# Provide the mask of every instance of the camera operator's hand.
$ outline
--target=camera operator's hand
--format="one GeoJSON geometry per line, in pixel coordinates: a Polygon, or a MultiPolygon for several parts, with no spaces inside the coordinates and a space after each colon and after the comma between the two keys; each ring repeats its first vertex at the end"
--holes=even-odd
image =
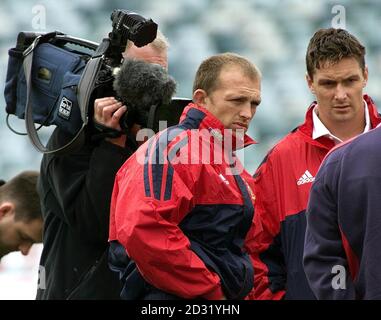
{"type": "MultiPolygon", "coordinates": [[[[120,131],[121,129],[119,122],[120,119],[127,109],[127,107],[113,97],[106,97],[104,98],[96,99],[94,103],[94,120],[103,126],[111,128],[120,131]]],[[[126,140],[126,136],[124,133],[121,137],[115,138],[106,138],[106,140],[114,144],[124,147],[126,140]]]]}

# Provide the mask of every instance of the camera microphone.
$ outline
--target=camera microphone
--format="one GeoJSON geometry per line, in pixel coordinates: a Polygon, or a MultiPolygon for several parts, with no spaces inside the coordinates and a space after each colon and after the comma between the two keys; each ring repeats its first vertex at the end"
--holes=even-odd
{"type": "Polygon", "coordinates": [[[134,123],[147,127],[148,114],[152,106],[156,106],[164,104],[170,104],[172,97],[176,90],[176,82],[168,73],[166,69],[159,65],[150,63],[141,60],[126,58],[114,80],[113,87],[118,97],[127,107],[127,115],[120,120],[122,129],[129,127],[134,123]]]}

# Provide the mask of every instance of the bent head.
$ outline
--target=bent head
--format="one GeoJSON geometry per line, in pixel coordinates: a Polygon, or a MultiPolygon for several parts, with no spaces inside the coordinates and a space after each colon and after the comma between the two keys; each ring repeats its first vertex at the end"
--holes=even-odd
{"type": "Polygon", "coordinates": [[[193,89],[193,101],[213,114],[216,118],[220,120],[226,129],[238,130],[243,130],[246,132],[259,104],[261,101],[261,76],[259,70],[249,61],[243,57],[232,53],[226,53],[213,56],[202,62],[196,74],[193,89]]]}
{"type": "Polygon", "coordinates": [[[21,174],[15,177],[4,185],[0,187],[0,258],[5,255],[13,251],[21,251],[22,254],[27,255],[33,243],[42,242],[42,230],[43,224],[40,203],[36,188],[38,172],[28,171],[21,174]]]}
{"type": "Polygon", "coordinates": [[[31,247],[34,243],[38,243],[42,241],[42,231],[43,223],[42,219],[33,219],[31,220],[17,219],[15,209],[12,203],[7,202],[0,205],[0,258],[9,253],[15,251],[20,251],[23,255],[27,255],[31,247]]]}

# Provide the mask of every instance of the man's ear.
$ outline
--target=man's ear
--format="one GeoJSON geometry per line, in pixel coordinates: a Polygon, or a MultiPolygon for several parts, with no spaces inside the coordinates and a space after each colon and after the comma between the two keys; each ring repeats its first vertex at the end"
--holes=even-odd
{"type": "Polygon", "coordinates": [[[197,89],[193,94],[193,102],[203,107],[205,107],[206,102],[207,94],[204,90],[200,89],[197,89]]]}
{"type": "Polygon", "coordinates": [[[15,214],[15,207],[13,203],[11,202],[4,202],[0,204],[0,220],[6,216],[9,215],[15,214]]]}
{"type": "Polygon", "coordinates": [[[363,88],[365,88],[367,84],[368,78],[368,66],[365,66],[364,73],[364,77],[363,88]]]}
{"type": "Polygon", "coordinates": [[[307,84],[312,94],[315,94],[315,92],[313,84],[313,79],[310,77],[308,73],[307,72],[305,76],[307,84]]]}

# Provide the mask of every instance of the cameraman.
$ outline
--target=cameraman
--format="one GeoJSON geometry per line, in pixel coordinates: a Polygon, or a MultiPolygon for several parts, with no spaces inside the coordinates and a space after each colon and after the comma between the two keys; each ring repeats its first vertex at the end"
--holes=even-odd
{"type": "MultiPolygon", "coordinates": [[[[136,148],[133,131],[140,128],[136,126],[131,131],[118,138],[107,138],[96,141],[92,139],[95,128],[88,128],[85,146],[68,154],[58,155],[44,155],[41,165],[41,176],[39,182],[39,192],[41,197],[44,221],[43,250],[40,263],[40,275],[37,299],[119,299],[120,286],[118,276],[109,270],[107,262],[108,252],[108,237],[110,202],[116,172],[136,148]]],[[[128,44],[123,56],[161,65],[167,69],[167,54],[168,44],[164,36],[159,31],[157,37],[153,42],[141,48],[135,47],[132,43],[128,44]]],[[[105,127],[120,130],[119,121],[127,108],[111,96],[94,100],[94,121],[105,127]]],[[[57,128],[47,144],[51,147],[63,145],[72,138],[57,128]]]]}

